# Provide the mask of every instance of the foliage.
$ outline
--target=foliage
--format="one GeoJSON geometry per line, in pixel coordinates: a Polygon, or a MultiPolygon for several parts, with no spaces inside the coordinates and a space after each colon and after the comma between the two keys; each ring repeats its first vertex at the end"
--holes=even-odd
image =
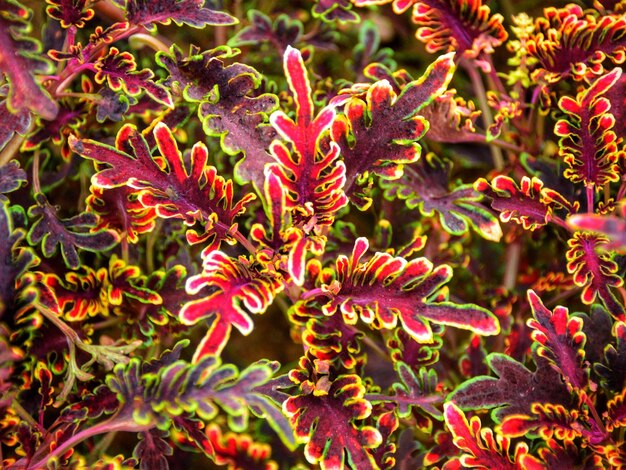
{"type": "Polygon", "coordinates": [[[26,470],[45,468],[320,468],[324,469],[457,468],[529,469],[626,467],[626,289],[626,74],[626,8],[622,2],[594,0],[576,4],[466,0],[318,0],[311,2],[225,2],[197,0],[0,0],[0,459],[2,468],[26,470]]]}

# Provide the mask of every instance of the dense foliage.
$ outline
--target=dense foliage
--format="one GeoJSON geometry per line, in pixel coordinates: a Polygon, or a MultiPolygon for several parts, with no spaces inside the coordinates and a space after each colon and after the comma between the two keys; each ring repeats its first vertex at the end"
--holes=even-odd
{"type": "Polygon", "coordinates": [[[626,1],[584,0],[578,4],[473,0],[329,0],[278,2],[191,0],[0,0],[0,462],[8,469],[73,468],[274,468],[373,469],[460,468],[523,469],[620,468],[626,465],[626,255],[626,74],[626,1]]]}

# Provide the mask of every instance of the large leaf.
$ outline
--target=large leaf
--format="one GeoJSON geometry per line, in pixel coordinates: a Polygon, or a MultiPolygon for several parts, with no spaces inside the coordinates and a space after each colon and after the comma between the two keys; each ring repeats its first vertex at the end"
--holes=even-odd
{"type": "Polygon", "coordinates": [[[129,23],[143,26],[151,30],[155,30],[155,23],[167,25],[173,22],[180,26],[184,24],[196,28],[203,28],[208,25],[230,25],[238,23],[237,19],[226,13],[205,8],[203,0],[126,0],[125,3],[126,16],[129,23]]]}
{"type": "Polygon", "coordinates": [[[304,393],[288,398],[283,405],[283,410],[289,416],[299,442],[305,443],[305,457],[310,464],[319,464],[322,469],[342,469],[348,467],[367,470],[375,468],[373,457],[366,449],[378,446],[383,441],[377,428],[363,425],[362,421],[370,415],[372,406],[364,397],[365,391],[362,381],[357,375],[341,375],[329,382],[328,379],[311,382],[304,372],[297,370],[289,374],[296,383],[300,383],[304,393]]]}
{"type": "Polygon", "coordinates": [[[528,445],[522,441],[513,448],[514,455],[510,455],[511,440],[502,436],[495,436],[493,429],[483,428],[479,416],[474,416],[468,420],[462,410],[453,403],[445,403],[444,408],[445,421],[453,437],[453,442],[463,453],[459,459],[459,463],[465,468],[489,468],[507,470],[523,470],[543,468],[536,460],[528,455],[528,445]]]}
{"type": "Polygon", "coordinates": [[[297,224],[320,226],[332,224],[336,212],[348,203],[343,189],[345,182],[345,165],[339,159],[339,148],[337,144],[324,138],[335,117],[335,113],[332,107],[325,107],[315,117],[311,86],[301,53],[290,46],[285,53],[283,65],[296,108],[295,121],[281,111],[274,112],[269,120],[285,142],[276,139],[269,148],[276,161],[267,166],[267,171],[276,175],[287,190],[286,206],[298,216],[293,220],[297,224]]]}
{"type": "Polygon", "coordinates": [[[422,77],[405,85],[399,95],[395,92],[391,84],[385,80],[379,81],[368,87],[365,93],[360,87],[344,90],[344,95],[339,95],[333,102],[337,104],[345,103],[344,110],[333,122],[331,131],[333,140],[341,147],[341,154],[346,166],[346,192],[355,199],[361,208],[367,208],[372,201],[365,196],[356,194],[361,179],[367,179],[370,174],[377,174],[386,179],[396,179],[402,175],[403,165],[417,161],[420,156],[421,148],[418,142],[428,130],[428,122],[418,113],[426,106],[446,90],[455,70],[453,54],[447,54],[440,57],[430,65],[422,77]],[[392,127],[389,122],[396,123],[392,127]]]}
{"type": "Polygon", "coordinates": [[[404,329],[419,342],[433,342],[433,333],[429,322],[466,329],[482,335],[493,335],[499,333],[499,323],[492,313],[474,304],[459,304],[448,301],[442,295],[442,286],[452,278],[452,269],[446,265],[435,266],[426,258],[418,258],[411,261],[385,253],[377,252],[367,261],[362,260],[369,247],[367,239],[360,238],[356,241],[351,257],[340,255],[336,262],[336,277],[321,284],[323,293],[311,300],[319,303],[326,315],[342,314],[345,322],[354,325],[359,318],[371,327],[379,329],[393,329],[400,320],[404,329]]]}
{"type": "Polygon", "coordinates": [[[16,0],[0,0],[0,56],[0,72],[4,73],[9,82],[9,91],[7,99],[8,109],[13,113],[19,113],[23,110],[27,109],[45,119],[53,120],[58,111],[58,104],[50,96],[39,83],[36,73],[50,73],[50,63],[41,53],[41,45],[34,39],[27,36],[31,29],[31,21],[32,12],[16,0]]]}
{"type": "Polygon", "coordinates": [[[169,54],[159,53],[156,61],[168,70],[170,75],[164,82],[167,87],[180,90],[184,99],[193,103],[199,103],[199,116],[203,123],[203,129],[210,136],[219,137],[222,149],[230,155],[243,153],[235,168],[235,177],[242,182],[253,181],[259,190],[263,185],[263,171],[265,164],[272,161],[268,151],[270,144],[277,134],[269,124],[268,115],[277,108],[277,99],[275,95],[257,92],[261,85],[262,77],[254,68],[240,63],[225,65],[224,61],[235,56],[238,52],[224,46],[200,53],[198,49],[192,47],[188,57],[184,57],[181,50],[173,45],[169,54]]]}
{"type": "Polygon", "coordinates": [[[559,99],[559,107],[566,115],[565,119],[558,120],[555,126],[555,134],[561,137],[559,144],[559,154],[569,167],[563,172],[564,176],[574,183],[582,183],[587,187],[593,187],[598,191],[611,182],[617,182],[620,178],[618,163],[621,154],[618,148],[619,142],[613,129],[615,124],[615,117],[610,111],[611,105],[609,100],[603,96],[618,80],[621,75],[621,69],[615,67],[613,71],[599,78],[573,98],[566,96],[559,99]]]}
{"type": "Polygon", "coordinates": [[[583,324],[581,317],[569,315],[568,310],[562,306],[557,306],[552,312],[546,308],[541,300],[534,291],[528,290],[528,298],[534,318],[527,321],[528,325],[532,330],[531,337],[534,343],[533,347],[538,356],[546,358],[553,367],[562,375],[565,382],[568,386],[580,390],[585,388],[588,383],[589,368],[584,366],[586,337],[582,330],[583,324]]]}
{"type": "Polygon", "coordinates": [[[190,228],[187,232],[187,241],[192,244],[207,242],[205,253],[220,246],[222,240],[233,241],[231,230],[236,227],[235,218],[244,212],[246,204],[255,198],[250,193],[234,204],[232,181],[227,181],[219,175],[214,167],[208,165],[208,151],[204,144],[198,143],[192,147],[190,169],[186,169],[183,157],[169,128],[163,123],[158,123],[154,129],[154,135],[160,155],[151,155],[148,144],[132,125],[126,125],[118,132],[115,148],[92,140],[81,140],[71,137],[70,144],[73,150],[82,156],[109,165],[92,177],[92,184],[105,189],[126,185],[137,190],[138,198],[144,207],[154,208],[159,217],[182,219],[189,227],[199,221],[205,224],[201,234],[190,228]]]}
{"type": "Polygon", "coordinates": [[[206,287],[213,288],[212,292],[202,298],[186,303],[180,311],[179,318],[185,324],[194,324],[204,319],[209,319],[210,323],[209,331],[198,346],[194,355],[194,362],[208,355],[218,355],[227,343],[233,324],[242,334],[247,335],[252,332],[253,324],[247,312],[258,314],[263,313],[271,304],[276,294],[282,290],[284,286],[280,279],[269,274],[255,272],[244,257],[236,260],[216,249],[204,258],[203,272],[187,280],[186,288],[188,293],[196,294],[206,287]]]}

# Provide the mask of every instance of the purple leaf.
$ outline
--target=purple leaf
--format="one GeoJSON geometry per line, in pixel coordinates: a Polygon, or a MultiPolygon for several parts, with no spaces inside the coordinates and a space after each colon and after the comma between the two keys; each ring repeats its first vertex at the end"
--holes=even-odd
{"type": "Polygon", "coordinates": [[[272,161],[268,151],[270,144],[277,134],[269,124],[268,115],[277,108],[277,97],[271,94],[258,92],[262,77],[254,68],[240,63],[225,65],[224,60],[234,57],[236,53],[229,48],[223,46],[212,50],[200,53],[195,47],[191,49],[189,57],[184,57],[180,49],[173,46],[169,54],[159,53],[156,61],[168,70],[170,75],[163,83],[169,88],[180,89],[184,99],[193,103],[200,103],[199,115],[203,123],[203,128],[207,135],[219,137],[222,149],[230,155],[243,153],[236,165],[235,176],[241,182],[252,181],[259,189],[263,187],[263,171],[265,164],[272,161]]]}
{"type": "Polygon", "coordinates": [[[490,369],[496,373],[498,377],[478,376],[466,381],[449,396],[448,400],[452,401],[465,410],[475,410],[497,408],[495,414],[496,420],[502,420],[506,416],[515,414],[526,415],[530,414],[533,403],[556,403],[568,407],[573,406],[573,398],[561,380],[559,375],[542,357],[537,360],[537,369],[534,373],[527,369],[524,365],[501,353],[490,353],[486,360],[490,369]]]}
{"type": "Polygon", "coordinates": [[[501,222],[507,222],[512,220],[520,224],[527,230],[534,230],[539,227],[546,225],[551,219],[555,209],[563,208],[570,212],[577,207],[571,204],[560,194],[556,191],[545,187],[542,181],[536,177],[523,176],[519,186],[512,178],[504,175],[497,175],[490,183],[483,178],[479,178],[474,184],[474,189],[486,195],[492,199],[491,207],[499,212],[501,222]]]}
{"type": "Polygon", "coordinates": [[[119,242],[119,238],[115,232],[108,230],[92,231],[96,223],[95,215],[88,213],[82,213],[68,219],[58,219],[55,208],[51,206],[43,194],[37,193],[35,197],[37,204],[31,207],[28,212],[31,218],[37,218],[28,231],[27,239],[30,245],[35,245],[41,242],[43,255],[49,258],[55,254],[57,245],[60,246],[63,259],[68,267],[75,269],[80,266],[80,259],[78,255],[77,248],[94,252],[99,252],[109,250],[119,242]]]}
{"type": "Polygon", "coordinates": [[[1,151],[4,147],[16,133],[20,135],[24,135],[29,131],[32,121],[32,116],[29,110],[26,108],[19,109],[13,112],[8,109],[6,100],[2,100],[0,103],[0,149],[1,151]]]}
{"type": "Polygon", "coordinates": [[[570,316],[566,307],[558,306],[552,312],[546,308],[541,300],[534,291],[528,290],[528,298],[534,318],[527,321],[528,326],[532,329],[533,349],[538,356],[546,358],[550,363],[562,376],[568,386],[579,390],[587,387],[589,370],[583,365],[585,357],[584,345],[586,341],[586,337],[582,330],[583,323],[581,317],[570,316]]]}
{"type": "Polygon", "coordinates": [[[30,20],[32,12],[16,0],[0,0],[0,9],[3,13],[0,17],[0,71],[5,74],[9,82],[9,91],[7,99],[8,109],[13,113],[22,113],[25,108],[47,120],[54,119],[58,111],[58,104],[50,96],[39,83],[35,73],[45,73],[50,71],[50,63],[38,53],[41,51],[41,46],[38,42],[26,35],[30,32],[30,20]]]}
{"type": "Polygon", "coordinates": [[[620,68],[616,68],[609,73],[599,78],[588,87],[576,95],[575,99],[566,96],[559,99],[559,106],[566,115],[565,119],[558,120],[555,126],[555,134],[561,137],[559,144],[559,154],[570,168],[564,169],[564,176],[574,183],[582,183],[587,187],[594,187],[597,192],[607,185],[620,180],[618,161],[620,156],[619,149],[619,141],[613,129],[615,124],[615,117],[610,111],[611,105],[609,100],[603,96],[618,80],[622,72],[620,68]]]}
{"type": "Polygon", "coordinates": [[[618,274],[619,266],[612,258],[611,254],[602,250],[609,240],[605,237],[587,232],[575,232],[573,236],[568,242],[569,249],[566,254],[568,272],[573,274],[574,283],[583,288],[580,299],[586,304],[592,304],[598,296],[601,299],[613,317],[624,321],[626,310],[623,304],[612,291],[609,287],[620,288],[624,283],[623,278],[618,274]]]}
{"type": "Polygon", "coordinates": [[[93,18],[95,14],[94,10],[90,8],[85,8],[87,0],[47,0],[48,5],[46,8],[46,13],[52,18],[58,20],[63,28],[68,28],[73,25],[77,28],[82,28],[85,24],[85,23],[93,18]]]}
{"type": "Polygon", "coordinates": [[[96,72],[94,79],[97,83],[101,84],[106,81],[110,89],[116,92],[122,90],[131,96],[135,96],[144,91],[157,102],[161,103],[170,108],[174,107],[173,101],[169,92],[163,85],[158,84],[153,81],[154,74],[150,69],[137,70],[137,65],[134,56],[128,52],[120,52],[116,47],[111,47],[106,55],[100,58],[94,65],[96,72]]]}
{"type": "MultiPolygon", "coordinates": [[[[364,97],[360,88],[346,90],[335,99],[336,103],[345,103],[344,112],[333,121],[331,132],[333,140],[339,145],[346,167],[346,192],[351,195],[358,191],[359,179],[373,173],[387,179],[396,179],[402,175],[404,164],[415,162],[420,158],[421,147],[417,142],[424,136],[428,128],[428,122],[419,115],[420,111],[446,89],[453,75],[455,69],[452,53],[439,58],[431,65],[420,79],[412,81],[404,86],[398,95],[388,81],[379,81],[368,87],[364,97]],[[388,122],[395,122],[392,127],[388,122]]],[[[357,197],[359,207],[366,208],[371,202],[370,198],[357,197]]]]}
{"type": "Polygon", "coordinates": [[[231,25],[239,23],[237,19],[226,13],[202,7],[204,6],[204,0],[126,0],[126,16],[129,23],[143,26],[150,30],[156,29],[154,23],[159,23],[164,25],[168,25],[173,21],[176,25],[181,26],[184,24],[196,28],[203,28],[208,25],[231,25]]]}
{"type": "Polygon", "coordinates": [[[359,423],[371,414],[371,405],[364,397],[365,389],[360,378],[355,375],[342,375],[331,381],[326,381],[320,390],[321,381],[317,381],[317,389],[288,398],[283,405],[283,409],[290,419],[299,441],[305,443],[305,457],[310,464],[319,464],[322,469],[344,468],[348,466],[361,469],[374,469],[373,457],[366,449],[379,446],[382,439],[378,430],[370,426],[365,426],[359,423]]]}
{"type": "Polygon", "coordinates": [[[25,236],[25,230],[21,227],[25,222],[25,215],[20,206],[9,206],[8,200],[0,200],[0,239],[4,240],[0,247],[0,319],[5,311],[13,302],[16,286],[17,279],[30,267],[39,263],[39,259],[34,254],[32,250],[19,246],[20,242],[25,236]]]}
{"type": "Polygon", "coordinates": [[[413,22],[418,26],[416,37],[426,45],[426,50],[432,53],[440,51],[453,51],[471,58],[476,58],[482,52],[489,53],[507,39],[508,35],[502,23],[504,19],[500,14],[492,14],[489,6],[483,4],[482,0],[462,0],[456,1],[424,0],[415,2],[412,18],[413,22]]]}
{"type": "Polygon", "coordinates": [[[9,200],[4,194],[17,190],[23,184],[27,182],[27,177],[25,171],[19,167],[19,163],[15,160],[13,160],[0,167],[0,204],[9,200]]]}
{"type": "Polygon", "coordinates": [[[461,235],[468,232],[470,226],[485,239],[499,241],[502,236],[502,230],[497,218],[486,208],[480,203],[483,197],[473,189],[471,185],[460,185],[451,191],[448,189],[451,164],[440,159],[434,153],[429,153],[414,165],[410,166],[398,180],[388,181],[381,183],[386,198],[391,199],[398,198],[406,201],[406,205],[410,209],[418,207],[423,216],[432,216],[434,212],[438,212],[440,222],[446,231],[453,235],[461,235]]]}

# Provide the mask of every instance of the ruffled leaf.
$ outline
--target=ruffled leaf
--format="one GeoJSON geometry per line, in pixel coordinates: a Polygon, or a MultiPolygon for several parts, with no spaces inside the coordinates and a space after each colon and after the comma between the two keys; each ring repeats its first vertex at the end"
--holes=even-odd
{"type": "Polygon", "coordinates": [[[483,4],[482,0],[460,0],[456,1],[434,0],[426,0],[424,1],[416,1],[413,10],[412,20],[418,27],[416,34],[417,39],[424,43],[428,52],[448,51],[455,51],[460,55],[475,58],[482,52],[490,53],[507,39],[508,35],[503,25],[503,17],[499,14],[492,14],[489,6],[483,4]]]}
{"type": "Polygon", "coordinates": [[[555,405],[548,403],[534,403],[531,409],[532,415],[510,415],[504,418],[503,423],[497,428],[506,436],[512,438],[525,436],[529,433],[538,433],[543,439],[548,440],[553,437],[559,440],[563,440],[572,441],[576,438],[582,435],[582,428],[579,422],[579,414],[577,410],[569,410],[561,405],[555,405]]]}
{"type": "Polygon", "coordinates": [[[611,315],[623,321],[626,312],[625,308],[612,291],[611,287],[618,288],[622,286],[624,282],[623,278],[618,274],[619,267],[608,252],[602,252],[603,247],[608,241],[607,237],[587,232],[575,232],[573,236],[568,242],[569,249],[566,254],[567,260],[567,271],[573,274],[574,283],[583,288],[580,299],[586,304],[592,304],[597,296],[602,300],[611,315]]]}
{"type": "Polygon", "coordinates": [[[301,54],[298,50],[289,47],[285,53],[283,65],[296,107],[295,121],[281,111],[277,111],[270,116],[271,124],[290,145],[276,139],[269,149],[276,162],[267,165],[267,171],[276,175],[287,190],[287,207],[298,216],[294,220],[296,224],[319,226],[332,224],[336,212],[348,203],[343,188],[345,181],[345,165],[339,159],[339,148],[336,143],[327,141],[324,137],[335,119],[335,113],[332,107],[325,107],[315,116],[310,84],[301,54]]]}
{"type": "Polygon", "coordinates": [[[544,16],[536,19],[533,32],[527,45],[529,54],[538,61],[539,66],[532,74],[533,81],[541,81],[553,83],[571,76],[577,80],[588,78],[604,73],[603,63],[607,58],[617,65],[623,63],[626,58],[626,37],[624,33],[626,22],[622,14],[611,14],[597,15],[589,14],[579,5],[569,4],[561,8],[548,7],[544,9],[544,16]]]}
{"type": "Polygon", "coordinates": [[[501,222],[507,222],[512,220],[521,225],[527,230],[532,230],[545,225],[550,221],[555,210],[562,208],[571,212],[576,206],[572,205],[557,191],[544,187],[544,183],[536,177],[523,176],[519,186],[510,176],[498,175],[490,183],[483,178],[479,178],[474,184],[474,189],[486,195],[492,199],[491,207],[499,212],[501,222]]]}
{"type": "Polygon", "coordinates": [[[603,96],[617,81],[621,75],[621,69],[617,68],[609,73],[599,78],[573,98],[566,96],[559,99],[559,107],[566,114],[566,118],[558,121],[555,126],[555,134],[561,137],[559,144],[559,154],[569,167],[563,172],[564,176],[574,183],[582,183],[587,187],[593,187],[599,192],[606,184],[619,181],[620,177],[618,163],[621,153],[618,149],[619,141],[614,131],[615,117],[610,111],[611,105],[609,100],[603,96]]]}
{"type": "Polygon", "coordinates": [[[82,156],[110,166],[91,177],[93,185],[106,189],[126,185],[136,190],[141,204],[147,208],[154,208],[159,217],[181,219],[190,227],[199,221],[205,224],[201,234],[191,228],[187,230],[187,240],[191,245],[209,241],[204,250],[205,254],[219,246],[222,240],[232,241],[231,230],[236,224],[233,220],[245,211],[245,206],[255,197],[250,193],[234,204],[232,181],[224,180],[213,166],[208,166],[208,152],[205,144],[197,143],[192,149],[189,169],[185,168],[184,159],[170,130],[164,123],[158,123],[154,129],[154,135],[160,155],[152,155],[145,140],[132,125],[126,125],[118,132],[115,148],[92,140],[81,140],[71,137],[70,144],[73,150],[82,156]]]}
{"type": "Polygon", "coordinates": [[[229,468],[255,468],[267,470],[277,468],[276,463],[271,460],[271,446],[266,443],[254,441],[251,436],[245,434],[223,433],[218,425],[212,424],[206,428],[206,435],[212,447],[213,456],[214,460],[217,465],[229,465],[229,468]]]}
{"type": "Polygon", "coordinates": [[[322,469],[336,469],[349,467],[363,469],[375,469],[373,458],[367,449],[377,447],[382,441],[379,431],[373,427],[364,425],[360,422],[371,414],[371,405],[364,397],[365,389],[360,378],[355,375],[341,375],[329,383],[325,383],[314,391],[291,397],[284,402],[283,409],[290,419],[299,442],[305,443],[305,457],[310,464],[319,464],[322,469]]]}
{"type": "Polygon", "coordinates": [[[617,393],[621,391],[626,383],[626,323],[619,321],[613,325],[612,333],[615,338],[615,344],[607,344],[604,350],[604,362],[594,364],[594,369],[601,379],[602,385],[611,391],[617,393]]]}
{"type": "Polygon", "coordinates": [[[62,28],[68,28],[73,25],[77,28],[82,28],[85,24],[85,23],[93,18],[95,14],[94,10],[86,7],[87,0],[45,0],[50,5],[46,7],[46,12],[50,17],[60,21],[62,28]]]}
{"type": "Polygon", "coordinates": [[[451,191],[447,188],[452,163],[445,162],[432,153],[428,153],[425,158],[421,159],[417,164],[408,168],[400,179],[382,183],[385,197],[389,199],[398,198],[405,201],[407,207],[411,209],[418,207],[422,215],[431,216],[437,211],[442,225],[447,232],[453,235],[461,235],[468,232],[470,227],[484,238],[493,241],[499,241],[502,236],[502,230],[497,218],[486,208],[480,203],[483,197],[473,189],[471,185],[460,185],[451,191]]]}
{"type": "Polygon", "coordinates": [[[255,272],[244,257],[236,260],[215,249],[204,258],[202,273],[187,279],[186,289],[189,294],[196,294],[206,287],[214,288],[209,295],[186,303],[179,312],[180,322],[190,325],[209,318],[209,330],[194,354],[194,363],[206,356],[219,355],[229,338],[233,325],[246,336],[252,332],[253,324],[248,313],[261,314],[271,305],[276,294],[282,290],[284,285],[279,278],[266,274],[255,272]]]}
{"type": "Polygon", "coordinates": [[[404,258],[394,257],[387,253],[376,252],[368,261],[362,261],[369,245],[366,238],[358,238],[350,258],[340,254],[336,262],[336,279],[321,286],[324,293],[316,297],[326,315],[341,314],[347,324],[355,324],[359,318],[376,329],[393,329],[399,320],[406,331],[418,342],[433,342],[433,333],[429,322],[470,330],[480,335],[492,335],[499,333],[499,323],[492,313],[474,304],[458,304],[447,301],[436,301],[440,297],[442,286],[452,278],[452,270],[448,265],[435,266],[426,258],[418,258],[407,262],[404,258]]]}
{"type": "Polygon", "coordinates": [[[186,25],[195,28],[203,28],[208,25],[232,25],[238,23],[237,19],[224,12],[205,8],[203,0],[126,0],[126,17],[129,23],[143,26],[150,30],[155,30],[155,23],[169,25],[172,21],[179,26],[186,25]]]}
{"type": "Polygon", "coordinates": [[[30,19],[33,13],[16,0],[0,0],[0,9],[3,13],[0,17],[0,69],[8,79],[9,89],[7,100],[8,109],[13,113],[19,113],[23,110],[27,109],[44,119],[53,120],[58,111],[58,105],[43,88],[38,81],[36,73],[49,73],[51,68],[49,62],[41,53],[41,44],[27,35],[31,29],[30,19]]]}
{"type": "Polygon", "coordinates": [[[528,290],[528,298],[534,319],[530,319],[526,322],[532,330],[531,337],[534,342],[533,347],[538,356],[546,358],[553,367],[562,375],[567,386],[579,390],[585,389],[588,383],[589,369],[584,366],[586,337],[582,330],[583,324],[582,318],[569,315],[567,308],[558,305],[552,312],[546,308],[541,300],[534,291],[528,290]]]}
{"type": "Polygon", "coordinates": [[[528,452],[528,445],[522,441],[514,447],[514,456],[510,455],[511,440],[506,437],[496,434],[489,428],[483,428],[479,416],[474,416],[468,421],[463,411],[453,403],[445,403],[444,408],[444,415],[445,421],[453,437],[454,445],[464,453],[457,459],[463,467],[471,467],[519,470],[527,468],[524,463],[528,452]]]}
{"type": "Polygon", "coordinates": [[[106,55],[100,58],[94,65],[96,72],[95,81],[100,84],[106,81],[110,89],[114,91],[122,90],[130,96],[135,96],[144,91],[152,98],[158,102],[163,104],[170,108],[174,107],[173,101],[169,92],[163,85],[158,84],[153,81],[154,74],[150,69],[137,70],[137,65],[134,56],[128,52],[120,52],[116,47],[111,47],[106,55]]]}
{"type": "MultiPolygon", "coordinates": [[[[403,174],[403,165],[417,161],[420,156],[421,148],[418,142],[425,134],[428,129],[428,122],[418,113],[426,106],[445,91],[455,71],[453,54],[445,54],[432,63],[422,77],[405,85],[398,96],[388,81],[379,81],[368,87],[364,94],[351,89],[345,90],[345,95],[340,95],[333,101],[338,104],[345,102],[344,112],[333,121],[331,132],[333,140],[339,145],[346,168],[346,192],[351,195],[358,191],[359,179],[368,179],[370,174],[377,174],[386,179],[396,179],[403,174]],[[389,122],[397,123],[390,127],[389,122]]],[[[372,202],[367,196],[360,205],[364,209],[372,202]]]]}
{"type": "Polygon", "coordinates": [[[58,244],[60,247],[62,256],[67,266],[74,269],[78,268],[80,264],[77,248],[94,252],[102,252],[110,249],[119,242],[119,238],[115,232],[108,230],[93,231],[96,223],[95,215],[85,212],[67,219],[59,219],[56,214],[56,209],[50,205],[43,193],[37,193],[35,197],[37,204],[31,207],[28,212],[30,217],[37,218],[28,231],[27,238],[29,244],[35,245],[41,242],[43,255],[49,258],[55,254],[58,244]]]}
{"type": "Polygon", "coordinates": [[[341,23],[345,23],[352,22],[357,23],[360,19],[358,14],[352,10],[352,3],[348,0],[316,0],[315,6],[313,7],[312,12],[314,17],[319,18],[326,22],[332,22],[337,21],[341,23]]]}

